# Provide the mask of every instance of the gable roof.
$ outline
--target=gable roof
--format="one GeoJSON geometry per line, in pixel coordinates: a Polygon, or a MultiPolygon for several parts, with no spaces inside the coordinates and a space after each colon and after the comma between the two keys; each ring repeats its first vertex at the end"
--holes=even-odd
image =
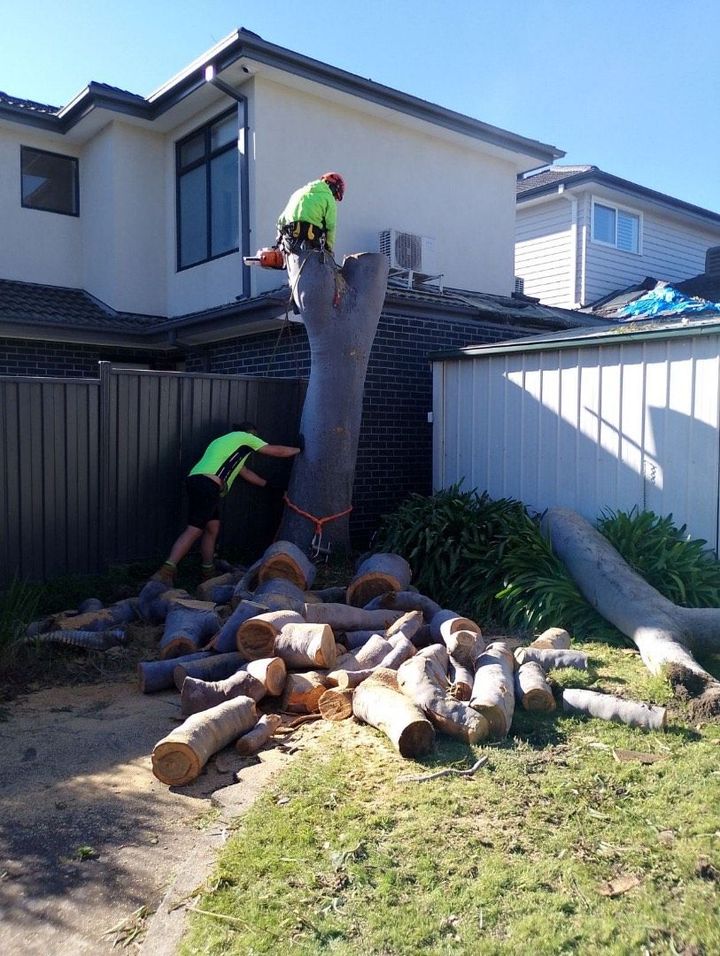
{"type": "Polygon", "coordinates": [[[566,189],[594,184],[601,185],[689,213],[720,225],[720,213],[694,205],[605,172],[593,165],[564,165],[560,164],[518,176],[517,183],[517,201],[520,205],[525,201],[546,195],[551,195],[566,189]]]}
{"type": "Polygon", "coordinates": [[[146,98],[102,83],[92,82],[67,105],[58,109],[36,104],[7,95],[0,99],[0,118],[26,123],[64,134],[94,109],[104,108],[152,121],[206,84],[206,68],[212,66],[217,76],[242,59],[266,65],[318,83],[493,145],[537,158],[541,162],[551,162],[565,154],[555,147],[499,128],[297,53],[266,41],[251,31],[242,28],[235,31],[146,98]]]}

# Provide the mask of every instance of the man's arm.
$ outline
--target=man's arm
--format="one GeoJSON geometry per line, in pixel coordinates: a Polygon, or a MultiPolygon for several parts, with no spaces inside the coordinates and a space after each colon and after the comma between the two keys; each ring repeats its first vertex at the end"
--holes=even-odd
{"type": "Polygon", "coordinates": [[[271,445],[268,444],[256,450],[260,454],[283,458],[292,457],[300,453],[301,449],[298,447],[279,445],[271,445]]]}
{"type": "Polygon", "coordinates": [[[263,478],[247,467],[242,467],[238,474],[249,483],[261,487],[265,487],[267,484],[267,480],[263,478]]]}

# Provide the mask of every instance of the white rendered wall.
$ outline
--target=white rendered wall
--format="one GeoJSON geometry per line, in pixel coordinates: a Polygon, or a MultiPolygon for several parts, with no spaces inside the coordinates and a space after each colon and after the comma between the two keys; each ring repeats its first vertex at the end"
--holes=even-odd
{"type": "Polygon", "coordinates": [[[720,394],[720,336],[716,333],[614,344],[496,354],[434,363],[434,487],[441,488],[463,480],[465,489],[486,490],[493,498],[514,497],[539,512],[554,504],[573,508],[593,522],[605,508],[629,510],[635,506],[667,515],[718,550],[718,398],[720,394]]]}
{"type": "MultiPolygon", "coordinates": [[[[0,277],[21,281],[75,288],[81,285],[82,270],[81,251],[81,219],[77,217],[21,207],[21,170],[20,149],[22,145],[70,156],[78,157],[78,149],[61,137],[39,133],[31,128],[0,128],[0,277]]],[[[79,175],[82,181],[82,161],[79,175]]]]}

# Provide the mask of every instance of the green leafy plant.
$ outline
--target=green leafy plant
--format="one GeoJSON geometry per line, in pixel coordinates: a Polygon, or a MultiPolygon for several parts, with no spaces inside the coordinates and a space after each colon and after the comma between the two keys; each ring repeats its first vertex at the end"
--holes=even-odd
{"type": "Polygon", "coordinates": [[[39,601],[39,588],[14,579],[5,591],[0,594],[0,664],[7,665],[15,656],[27,626],[36,614],[39,601]]]}
{"type": "Polygon", "coordinates": [[[720,563],[707,548],[707,542],[701,539],[691,539],[684,524],[679,528],[674,524],[672,514],[662,518],[650,511],[641,512],[634,508],[628,512],[607,510],[602,512],[597,525],[599,531],[613,544],[630,566],[666,597],[677,604],[690,607],[720,607],[720,563]]]}

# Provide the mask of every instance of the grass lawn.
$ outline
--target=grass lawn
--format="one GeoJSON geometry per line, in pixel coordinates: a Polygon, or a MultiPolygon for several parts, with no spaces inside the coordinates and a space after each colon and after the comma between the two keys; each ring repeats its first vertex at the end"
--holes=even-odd
{"type": "MultiPolygon", "coordinates": [[[[495,745],[466,747],[438,734],[435,754],[420,763],[403,760],[379,732],[351,721],[311,725],[308,745],[266,795],[239,821],[204,895],[197,897],[182,954],[346,953],[371,954],[625,953],[718,954],[720,945],[720,725],[689,726],[683,705],[671,702],[664,683],[650,676],[635,653],[597,644],[576,645],[591,655],[591,672],[555,672],[556,679],[569,686],[587,686],[669,706],[669,729],[663,734],[570,717],[517,715],[509,738],[495,745]],[[468,768],[484,753],[490,759],[473,777],[446,776],[428,782],[401,782],[397,777],[449,766],[468,768]]],[[[720,661],[705,662],[717,674],[720,661]]]]}

